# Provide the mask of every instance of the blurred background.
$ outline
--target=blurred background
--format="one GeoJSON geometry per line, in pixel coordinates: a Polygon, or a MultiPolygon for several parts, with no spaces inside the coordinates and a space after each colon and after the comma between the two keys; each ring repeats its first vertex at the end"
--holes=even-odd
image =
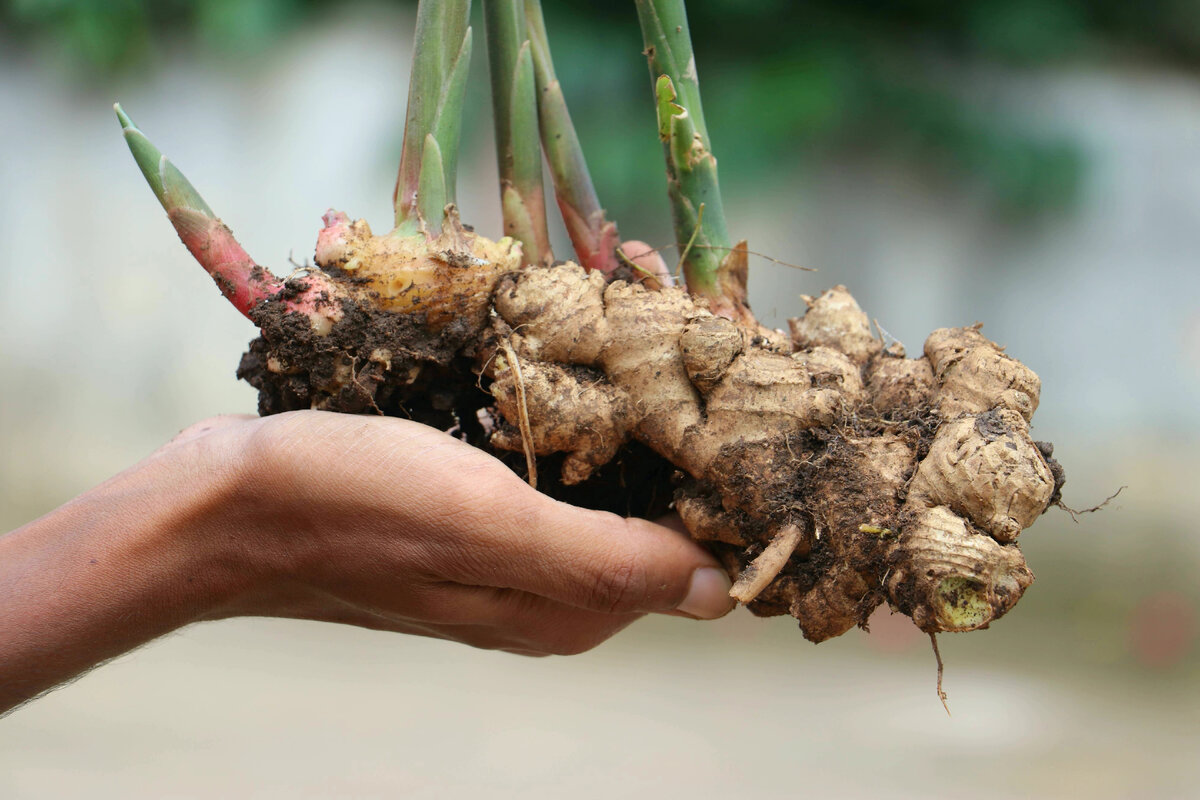
{"type": "MultiPolygon", "coordinates": [[[[1087,508],[1127,486],[1105,510],[1077,519],[1053,509],[1021,541],[1038,579],[1014,612],[987,631],[941,639],[952,718],[939,705],[929,641],[899,617],[878,613],[870,626],[814,649],[787,619],[757,620],[741,610],[715,624],[652,618],[586,656],[538,661],[342,627],[271,620],[240,620],[189,628],[108,665],[0,722],[0,797],[678,797],[1200,797],[1200,491],[1200,272],[1200,5],[1192,0],[1033,0],[741,2],[709,0],[690,9],[705,105],[733,231],[757,250],[820,272],[752,261],[751,305],[775,326],[804,308],[799,297],[841,282],[913,354],[931,328],[985,321],[985,332],[1041,375],[1044,390],[1034,429],[1068,469],[1067,504],[1087,508]]],[[[213,413],[254,411],[255,393],[232,374],[252,330],[185,253],[129,156],[110,108],[116,99],[190,178],[258,260],[281,271],[310,257],[321,214],[331,205],[386,227],[402,131],[415,4],[272,0],[8,0],[0,15],[0,531],[16,528],[143,457],[187,424],[213,413]]],[[[671,238],[649,86],[633,5],[545,2],[556,62],[603,200],[626,236],[666,245],[671,238]]],[[[500,229],[481,35],[458,189],[464,218],[486,232],[500,229]]]]}

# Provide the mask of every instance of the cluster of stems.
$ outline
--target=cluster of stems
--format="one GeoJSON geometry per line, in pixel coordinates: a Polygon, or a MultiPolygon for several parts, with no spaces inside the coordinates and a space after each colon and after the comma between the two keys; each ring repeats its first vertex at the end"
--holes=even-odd
{"type": "MultiPolygon", "coordinates": [[[[744,252],[734,247],[726,226],[717,177],[717,169],[703,116],[695,61],[683,0],[636,0],[654,89],[660,134],[667,166],[668,190],[681,266],[689,291],[712,299],[717,310],[739,317],[744,309],[744,252]]],[[[619,234],[600,205],[551,60],[545,23],[539,0],[485,0],[485,7],[505,6],[505,12],[488,12],[489,26],[494,16],[506,23],[501,31],[488,30],[489,46],[498,52],[524,55],[526,46],[532,48],[540,138],[551,172],[557,201],[578,258],[585,267],[611,273],[618,265],[619,234]],[[519,45],[510,35],[524,18],[527,39],[519,45]]],[[[517,57],[499,61],[492,57],[493,83],[506,231],[515,230],[524,219],[543,209],[540,172],[506,174],[509,163],[522,164],[515,150],[535,148],[533,135],[521,142],[503,141],[502,134],[524,126],[528,110],[507,102],[518,97],[515,80],[507,84],[506,78],[524,67],[517,57]],[[529,186],[528,202],[510,218],[509,191],[519,185],[529,186]]],[[[522,162],[541,162],[532,151],[522,162]]]]}
{"type": "MultiPolygon", "coordinates": [[[[589,269],[610,273],[619,265],[617,225],[609,221],[597,195],[554,68],[540,0],[484,0],[498,161],[505,233],[521,241],[529,265],[553,261],[547,229],[545,194],[542,188],[540,141],[550,167],[556,199],[578,260],[589,269]]],[[[682,270],[690,291],[735,306],[744,301],[744,287],[727,278],[738,255],[726,227],[712,147],[708,138],[683,0],[637,0],[637,12],[642,28],[658,112],[658,128],[667,165],[667,185],[682,270]]]]}
{"type": "MultiPolygon", "coordinates": [[[[553,260],[547,231],[539,139],[550,169],[556,199],[579,262],[588,269],[610,273],[619,266],[617,225],[608,220],[597,195],[553,65],[540,0],[484,0],[505,233],[523,242],[527,263],[548,263],[553,260]]],[[[742,306],[745,286],[728,278],[739,255],[728,234],[718,186],[717,169],[703,116],[695,63],[683,0],[636,0],[655,93],[659,133],[666,157],[669,195],[682,271],[691,292],[715,299],[719,308],[742,306]]]]}
{"type": "Polygon", "coordinates": [[[455,202],[457,159],[463,105],[472,49],[472,32],[469,24],[470,0],[426,0],[419,4],[415,37],[415,43],[400,167],[394,194],[396,234],[410,235],[422,230],[433,235],[440,232],[446,206],[455,202]]]}
{"type": "MultiPolygon", "coordinates": [[[[622,264],[618,231],[601,207],[554,68],[540,0],[483,0],[490,71],[505,234],[521,242],[525,264],[550,264],[554,259],[549,239],[542,173],[543,151],[549,168],[556,199],[578,260],[585,268],[610,274],[622,264]]],[[[738,306],[744,299],[744,287],[728,282],[731,257],[745,252],[732,247],[721,205],[716,168],[704,121],[683,0],[636,0],[658,109],[658,129],[667,163],[668,188],[682,270],[691,292],[738,306]]],[[[421,0],[418,6],[413,60],[401,157],[393,199],[396,237],[435,237],[440,234],[456,198],[457,155],[472,47],[469,0],[421,0]]],[[[157,151],[118,107],[117,111],[132,153],[185,243],[242,313],[278,291],[280,282],[249,257],[183,175],[157,151]]]]}
{"type": "Polygon", "coordinates": [[[608,221],[597,196],[553,64],[540,0],[484,0],[493,94],[493,105],[505,232],[523,242],[527,263],[548,263],[553,260],[548,238],[541,166],[544,149],[560,211],[579,262],[588,269],[610,273],[618,266],[617,251],[619,240],[615,224],[608,221]]]}
{"type": "Polygon", "coordinates": [[[544,18],[539,0],[524,0],[536,80],[538,117],[541,143],[550,169],[557,202],[567,231],[580,264],[586,268],[609,274],[619,265],[617,251],[620,241],[616,225],[607,219],[605,211],[600,203],[587,166],[579,139],[569,113],[562,89],[554,70],[544,18]]]}
{"type": "Polygon", "coordinates": [[[550,264],[553,260],[546,216],[540,150],[537,143],[539,130],[534,70],[524,6],[519,0],[483,0],[494,112],[495,136],[500,180],[504,233],[522,242],[525,264],[550,264]]]}

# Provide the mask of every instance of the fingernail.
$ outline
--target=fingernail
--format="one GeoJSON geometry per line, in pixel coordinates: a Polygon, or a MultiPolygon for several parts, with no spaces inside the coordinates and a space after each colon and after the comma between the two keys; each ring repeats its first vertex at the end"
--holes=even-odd
{"type": "Polygon", "coordinates": [[[701,567],[693,572],[686,597],[677,608],[678,611],[698,619],[710,620],[719,618],[730,612],[737,603],[728,595],[732,584],[724,570],[712,567],[701,567]]]}

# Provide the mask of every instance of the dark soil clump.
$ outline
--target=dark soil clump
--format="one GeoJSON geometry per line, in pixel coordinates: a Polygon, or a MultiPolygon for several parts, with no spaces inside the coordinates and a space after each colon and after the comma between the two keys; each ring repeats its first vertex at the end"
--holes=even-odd
{"type": "MultiPolygon", "coordinates": [[[[315,334],[307,315],[288,311],[281,298],[263,303],[251,313],[263,334],[251,342],[238,367],[237,376],[258,389],[260,416],[312,408],[330,411],[400,417],[436,427],[496,456],[523,477],[526,465],[521,455],[492,449],[480,413],[492,404],[487,378],[475,375],[480,355],[490,347],[472,326],[451,324],[436,333],[430,332],[423,313],[404,314],[367,308],[347,299],[342,303],[343,317],[326,336],[315,334]]],[[[539,490],[552,497],[578,506],[652,519],[670,512],[675,467],[644,445],[630,441],[583,485],[567,486],[560,481],[562,454],[539,458],[539,490]]]]}

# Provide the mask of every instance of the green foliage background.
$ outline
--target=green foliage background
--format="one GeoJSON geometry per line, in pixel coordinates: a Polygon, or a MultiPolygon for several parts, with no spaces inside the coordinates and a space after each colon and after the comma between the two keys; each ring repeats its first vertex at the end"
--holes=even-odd
{"type": "MultiPolygon", "coordinates": [[[[834,155],[866,149],[985,189],[1001,211],[1026,215],[1068,206],[1075,200],[1085,164],[1080,150],[1073,141],[1027,128],[965,92],[962,75],[1029,71],[1076,62],[1170,62],[1190,68],[1200,62],[1200,4],[1193,0],[959,0],[806,0],[696,0],[689,10],[706,100],[714,144],[730,189],[781,173],[781,158],[799,165],[834,155]]],[[[10,0],[0,12],[0,41],[7,48],[28,44],[50,53],[79,81],[145,70],[180,43],[237,60],[278,44],[296,27],[350,11],[354,5],[323,0],[10,0]]],[[[613,108],[649,93],[644,63],[624,56],[641,47],[632,3],[544,3],[560,74],[603,197],[627,198],[645,175],[659,171],[657,148],[640,141],[640,129],[614,123],[613,108]]]]}

